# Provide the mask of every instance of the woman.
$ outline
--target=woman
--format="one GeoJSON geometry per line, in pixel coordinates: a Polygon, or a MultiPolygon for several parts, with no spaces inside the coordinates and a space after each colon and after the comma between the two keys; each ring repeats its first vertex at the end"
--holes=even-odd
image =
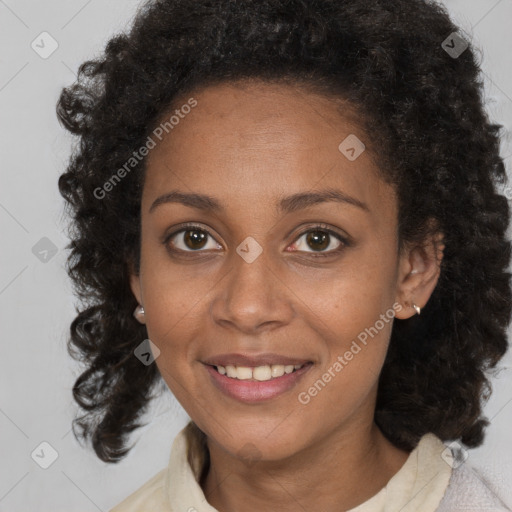
{"type": "Polygon", "coordinates": [[[82,64],[77,83],[63,91],[58,104],[59,119],[81,142],[58,184],[73,217],[68,271],[84,304],[71,326],[70,350],[88,364],[72,391],[86,414],[75,421],[102,461],[115,462],[127,454],[126,437],[149,404],[154,387],[163,380],[192,419],[173,442],[169,465],[112,511],[232,511],[237,510],[414,511],[489,509],[508,510],[465,461],[464,448],[482,445],[487,420],[482,417],[481,401],[490,394],[486,371],[496,365],[507,350],[506,330],[511,312],[507,200],[496,189],[507,178],[499,151],[499,126],[490,123],[482,106],[479,70],[472,50],[441,6],[421,0],[217,0],[160,0],[143,4],[130,32],[111,38],[102,57],[82,64]]]}

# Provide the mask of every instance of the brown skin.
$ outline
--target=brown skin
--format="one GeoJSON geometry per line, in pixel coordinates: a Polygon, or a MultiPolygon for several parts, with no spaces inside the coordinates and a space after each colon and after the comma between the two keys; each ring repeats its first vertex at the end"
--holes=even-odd
{"type": "Polygon", "coordinates": [[[349,347],[354,339],[397,302],[403,307],[394,316],[404,319],[416,314],[412,302],[423,308],[437,284],[442,248],[433,237],[424,248],[410,247],[399,257],[397,249],[397,202],[393,188],[381,179],[367,149],[352,163],[337,148],[350,133],[365,141],[365,135],[343,113],[343,104],[287,85],[252,84],[219,84],[190,95],[199,103],[149,154],[142,203],[141,273],[131,277],[131,289],[144,308],[148,335],[162,352],[155,362],[167,384],[193,420],[207,435],[212,465],[201,485],[210,504],[222,512],[267,510],[268,506],[280,511],[313,510],[331,512],[353,508],[375,495],[404,464],[409,454],[391,445],[373,421],[379,373],[385,360],[392,325],[390,321],[306,406],[298,401],[298,393],[308,390],[349,347]],[[295,388],[269,401],[251,405],[234,400],[214,387],[201,360],[227,351],[248,354],[272,352],[314,362],[295,388]],[[346,203],[326,202],[281,216],[275,207],[280,197],[331,187],[366,203],[370,211],[346,203]],[[221,213],[206,212],[177,203],[166,203],[148,212],[155,198],[172,190],[213,195],[226,209],[221,213]],[[211,234],[203,243],[188,239],[182,231],[167,243],[185,252],[173,257],[160,240],[186,222],[194,222],[211,234]],[[318,234],[320,222],[354,241],[338,253],[334,252],[342,243],[330,235],[324,245],[302,233],[307,228],[318,234]],[[264,250],[250,265],[235,250],[250,235],[264,250]],[[245,444],[254,445],[256,461],[247,460],[245,444]],[[315,254],[329,252],[332,256],[315,259],[315,254]]]}

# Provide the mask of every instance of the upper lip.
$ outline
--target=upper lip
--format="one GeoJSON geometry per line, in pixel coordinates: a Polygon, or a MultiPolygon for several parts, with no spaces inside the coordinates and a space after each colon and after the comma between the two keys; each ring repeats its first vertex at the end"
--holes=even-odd
{"type": "Polygon", "coordinates": [[[213,356],[203,361],[205,364],[215,366],[240,366],[255,367],[269,365],[302,365],[309,362],[309,360],[297,358],[293,358],[282,355],[271,353],[267,353],[251,355],[247,355],[234,353],[227,353],[213,356]]]}

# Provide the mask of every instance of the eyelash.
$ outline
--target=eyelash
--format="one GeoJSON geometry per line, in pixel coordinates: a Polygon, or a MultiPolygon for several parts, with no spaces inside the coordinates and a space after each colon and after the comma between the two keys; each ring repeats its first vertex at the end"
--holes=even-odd
{"type": "MultiPolygon", "coordinates": [[[[311,232],[320,232],[329,234],[341,242],[340,246],[336,249],[323,252],[305,252],[315,258],[325,258],[339,253],[347,247],[351,247],[351,242],[346,238],[323,224],[319,224],[310,227],[298,234],[294,242],[300,239],[304,235],[311,232]]],[[[209,233],[209,231],[198,225],[193,223],[187,223],[180,226],[180,228],[165,236],[162,243],[166,246],[169,251],[173,253],[197,253],[206,252],[201,250],[193,251],[186,251],[179,249],[171,248],[169,242],[172,238],[181,233],[186,231],[195,230],[205,233],[214,240],[216,239],[209,233]]]]}

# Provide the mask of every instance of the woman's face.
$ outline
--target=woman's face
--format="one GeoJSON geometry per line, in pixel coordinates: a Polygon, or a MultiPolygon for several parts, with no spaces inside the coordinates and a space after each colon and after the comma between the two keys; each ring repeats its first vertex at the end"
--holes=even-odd
{"type": "Polygon", "coordinates": [[[354,137],[365,143],[365,135],[343,115],[343,107],[331,100],[282,85],[248,85],[244,88],[225,84],[210,87],[190,96],[198,103],[192,108],[178,108],[173,124],[151,136],[157,145],[149,152],[141,207],[142,231],[140,276],[131,276],[132,291],[144,307],[148,336],[161,352],[155,361],[165,381],[197,426],[233,456],[245,457],[251,449],[262,459],[278,460],[310,446],[335,432],[366,428],[372,423],[378,378],[386,354],[394,314],[402,319],[413,315],[415,310],[403,304],[404,276],[412,270],[412,256],[397,256],[397,201],[392,187],[380,180],[378,170],[354,137]],[[295,373],[281,367],[308,363],[295,373]],[[228,376],[220,374],[215,365],[228,366],[228,376]]]}

